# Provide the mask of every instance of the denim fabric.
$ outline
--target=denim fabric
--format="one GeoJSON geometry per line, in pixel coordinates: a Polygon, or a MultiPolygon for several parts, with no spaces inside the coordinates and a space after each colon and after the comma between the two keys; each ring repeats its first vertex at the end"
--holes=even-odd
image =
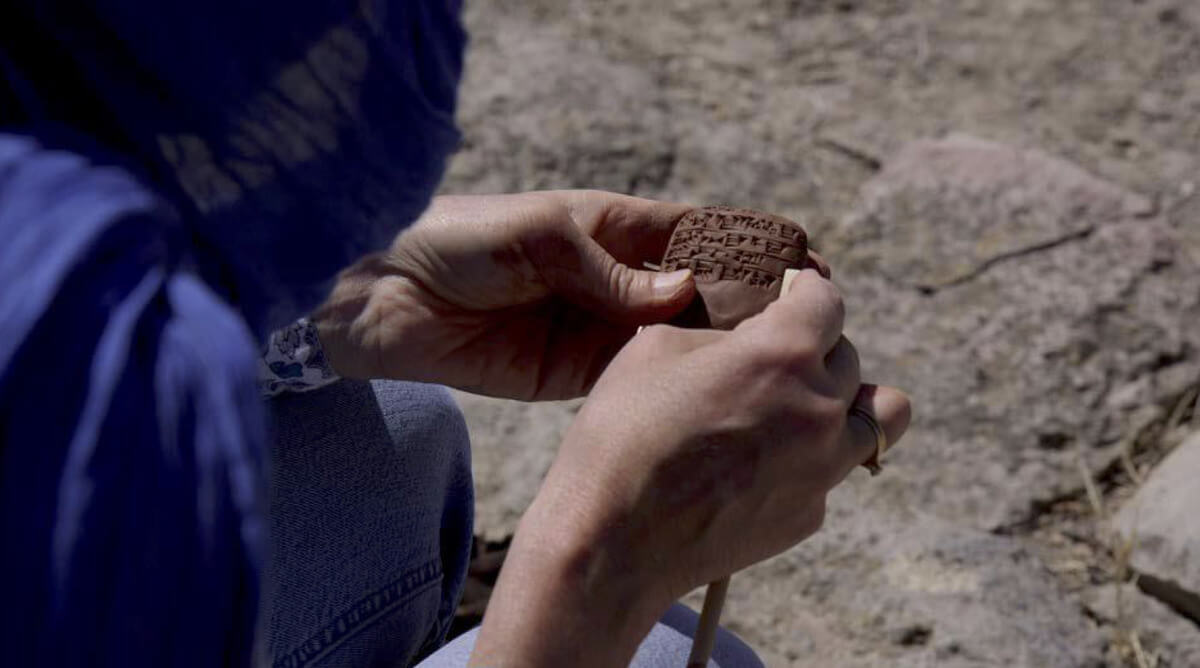
{"type": "MultiPolygon", "coordinates": [[[[686,666],[698,620],[698,613],[680,604],[675,604],[666,613],[642,642],[630,664],[631,668],[679,668],[686,666]]],[[[726,629],[719,628],[712,654],[708,664],[708,668],[763,668],[763,663],[747,645],[726,629]]],[[[455,639],[420,664],[417,668],[462,668],[466,666],[477,636],[477,629],[455,639]]]]}
{"type": "Polygon", "coordinates": [[[343,381],[309,393],[282,395],[270,401],[275,432],[271,455],[270,534],[272,551],[264,584],[264,604],[257,664],[286,668],[348,666],[409,666],[443,642],[463,585],[469,558],[474,505],[467,429],[460,412],[445,388],[417,383],[343,381]]]}
{"type": "MultiPolygon", "coordinates": [[[[460,594],[469,558],[473,504],[467,431],[459,411],[444,388],[416,383],[343,381],[309,393],[281,395],[271,401],[275,429],[270,506],[272,553],[265,583],[265,600],[258,664],[286,667],[409,666],[441,645],[460,594]]],[[[698,615],[682,605],[672,607],[641,645],[632,664],[640,668],[685,666],[698,615]]],[[[710,666],[725,668],[762,668],[761,660],[731,632],[720,629],[710,666]]],[[[470,631],[420,663],[420,668],[460,668],[466,665],[476,634],[470,631]]]]}

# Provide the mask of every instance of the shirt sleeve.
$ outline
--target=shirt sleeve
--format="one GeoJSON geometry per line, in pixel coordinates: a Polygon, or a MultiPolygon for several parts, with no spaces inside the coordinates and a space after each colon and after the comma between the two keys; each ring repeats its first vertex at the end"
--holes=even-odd
{"type": "Polygon", "coordinates": [[[265,397],[273,397],[285,392],[305,392],[321,388],[341,379],[330,366],[320,342],[315,325],[305,317],[270,334],[260,358],[258,377],[260,392],[265,397]]]}

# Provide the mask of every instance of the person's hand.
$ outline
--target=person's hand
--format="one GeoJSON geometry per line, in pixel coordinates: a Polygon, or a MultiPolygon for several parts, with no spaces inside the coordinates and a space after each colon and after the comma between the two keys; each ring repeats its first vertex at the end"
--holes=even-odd
{"type": "Polygon", "coordinates": [[[893,388],[860,385],[857,353],[842,333],[843,307],[837,288],[815,271],[801,271],[787,294],[730,332],[651,326],[631,341],[603,373],[570,429],[544,485],[522,521],[487,612],[471,666],[625,665],[643,636],[671,602],[688,591],[785,550],[816,531],[822,522],[827,492],[876,451],[875,434],[862,419],[847,417],[854,403],[874,414],[893,445],[907,428],[910,408],[907,397],[893,388]]]}
{"type": "Polygon", "coordinates": [[[659,262],[675,224],[691,207],[595,191],[561,191],[512,195],[439,197],[415,225],[399,236],[389,251],[366,258],[342,274],[329,300],[313,315],[332,366],[344,377],[385,377],[440,383],[479,393],[527,400],[564,398],[583,395],[640,325],[664,321],[688,305],[696,290],[688,272],[665,274],[641,269],[644,262],[659,262]]]}

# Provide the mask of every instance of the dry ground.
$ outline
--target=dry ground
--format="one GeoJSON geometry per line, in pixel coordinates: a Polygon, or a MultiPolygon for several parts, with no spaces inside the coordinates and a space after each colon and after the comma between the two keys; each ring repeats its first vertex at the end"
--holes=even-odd
{"type": "MultiPolygon", "coordinates": [[[[466,138],[443,190],[462,193],[587,186],[698,203],[725,203],[767,209],[802,221],[833,264],[868,272],[853,224],[864,190],[899,149],[913,141],[962,133],[1059,157],[1149,203],[1178,268],[1200,264],[1200,5],[1191,0],[677,0],[654,2],[555,0],[475,0],[466,11],[473,42],[459,116],[466,138]]],[[[979,452],[1019,451],[1034,464],[1000,468],[1018,490],[992,515],[971,505],[996,496],[991,479],[971,479],[981,460],[956,468],[952,459],[936,482],[921,471],[940,465],[915,453],[882,488],[852,480],[821,539],[735,578],[727,619],[773,666],[1200,665],[1200,631],[1121,582],[1123,552],[1095,519],[1126,497],[1135,480],[1177,442],[1193,416],[1197,337],[1185,336],[1151,365],[1122,367],[1141,344],[1136,331],[1124,339],[1108,330],[1091,346],[1113,355],[1098,365],[1099,399],[1079,402],[1075,425],[1110,423],[1122,436],[1094,450],[1083,469],[1065,469],[1082,428],[1056,432],[1036,423],[1027,431],[955,432],[952,400],[939,379],[958,370],[902,363],[923,357],[908,342],[871,334],[890,325],[866,314],[856,321],[868,370],[894,374],[932,406],[918,404],[918,422],[906,447],[944,454],[957,441],[979,443],[979,452]],[[1114,395],[1142,379],[1159,390],[1140,394],[1125,389],[1120,418],[1113,418],[1114,395]],[[907,483],[951,490],[922,497],[902,489],[907,483]],[[1117,456],[1128,447],[1134,472],[1117,456]]],[[[462,396],[475,444],[480,530],[494,537],[510,532],[548,464],[574,404],[523,406],[462,396]]],[[[903,311],[851,276],[846,288],[865,311],[920,314],[923,302],[909,294],[903,311]]],[[[1190,295],[1176,309],[1194,308],[1198,279],[1183,269],[1150,294],[1177,289],[1190,295]]],[[[913,255],[912,238],[885,226],[877,243],[913,255]]],[[[995,410],[1002,422],[1019,422],[1003,406],[995,410]]],[[[1130,323],[1150,325],[1147,315],[1130,314],[1130,323]]],[[[1172,334],[1186,318],[1161,324],[1172,334]]],[[[1046,395],[1058,402],[1072,387],[1046,395]]]]}

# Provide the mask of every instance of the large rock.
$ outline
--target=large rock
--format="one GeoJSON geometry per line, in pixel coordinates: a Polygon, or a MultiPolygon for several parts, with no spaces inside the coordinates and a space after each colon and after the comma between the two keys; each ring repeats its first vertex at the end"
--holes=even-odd
{"type": "Polygon", "coordinates": [[[1114,518],[1114,525],[1126,541],[1132,543],[1131,565],[1140,575],[1139,584],[1143,590],[1186,614],[1200,624],[1200,522],[1196,519],[1200,505],[1200,431],[1183,443],[1158,465],[1143,485],[1114,518]]]}
{"type": "MultiPolygon", "coordinates": [[[[737,576],[725,620],[763,653],[769,665],[907,666],[1088,665],[1103,661],[1105,635],[1020,540],[988,532],[1023,519],[1035,502],[1079,489],[1078,456],[1097,471],[1116,455],[1116,444],[1137,421],[1151,420],[1197,376],[1195,321],[1200,321],[1200,294],[1183,288],[1196,273],[1195,260],[1176,243],[1178,229],[1160,220],[1146,200],[1046,154],[958,137],[919,142],[901,151],[866,188],[860,208],[820,240],[848,297],[848,332],[862,353],[866,377],[905,387],[913,394],[917,420],[880,479],[856,475],[834,496],[826,529],[794,550],[737,576]]],[[[543,476],[577,404],[533,405],[462,396],[474,438],[480,527],[493,536],[512,530],[543,476]]]]}
{"type": "Polygon", "coordinates": [[[1038,502],[1081,488],[1080,457],[1096,472],[1115,458],[1118,444],[1130,431],[1162,416],[1160,411],[1200,378],[1196,352],[1200,347],[1200,292],[1188,288],[1199,274],[1193,257],[1180,249],[1177,230],[1159,218],[1149,201],[1048,155],[965,137],[920,141],[903,149],[864,189],[861,207],[826,240],[836,279],[846,291],[849,336],[861,349],[866,377],[906,388],[913,393],[916,419],[902,451],[893,458],[893,475],[902,477],[892,502],[912,504],[984,529],[1021,521],[1038,502]]]}
{"type": "Polygon", "coordinates": [[[733,577],[726,620],[755,647],[764,652],[767,665],[836,666],[840,668],[1021,666],[1027,667],[1099,665],[1105,650],[1105,635],[1082,614],[1081,603],[1063,591],[1051,573],[1019,540],[964,528],[922,512],[895,508],[880,508],[870,502],[876,492],[868,481],[838,490],[832,497],[825,529],[792,551],[733,577]]]}
{"type": "Polygon", "coordinates": [[[463,147],[451,165],[444,189],[454,192],[504,192],[565,187],[596,188],[627,192],[662,186],[673,160],[667,115],[661,106],[662,90],[651,71],[604,57],[598,43],[574,39],[559,26],[545,25],[531,31],[528,24],[508,15],[490,16],[487,28],[473,33],[472,54],[487,54],[469,58],[458,117],[464,132],[463,147]]]}
{"type": "MultiPolygon", "coordinates": [[[[605,187],[683,201],[751,206],[805,221],[817,248],[828,254],[849,303],[848,334],[860,348],[867,376],[906,387],[915,397],[916,422],[882,478],[855,476],[834,498],[826,530],[794,551],[736,576],[725,621],[743,633],[771,666],[1098,665],[1096,644],[1121,625],[1099,605],[1083,610],[1027,551],[1032,543],[986,531],[1034,517],[1031,503],[1078,494],[1080,453],[1094,472],[1113,460],[1120,438],[1155,420],[1197,376],[1200,244],[1200,159],[1194,142],[1200,91],[1195,30],[1200,4],[1165,0],[1147,2],[934,0],[919,3],[804,0],[565,3],[560,0],[498,0],[466,4],[473,41],[461,113],[466,139],[445,188],[460,193],[544,187],[605,187]],[[1039,152],[963,138],[909,142],[959,129],[1039,152]]],[[[480,527],[492,534],[510,530],[535,491],[573,414],[571,405],[538,406],[467,398],[475,449],[480,527]]],[[[1142,638],[1151,645],[1187,647],[1192,626],[1147,598],[1142,638]]],[[[1192,650],[1168,654],[1172,666],[1198,665],[1192,650]]]]}
{"type": "Polygon", "coordinates": [[[1097,588],[1087,593],[1085,605],[1092,618],[1110,627],[1114,641],[1111,648],[1127,655],[1111,657],[1108,665],[1128,664],[1128,654],[1134,652],[1135,641],[1147,659],[1146,664],[1168,667],[1185,667],[1200,666],[1200,631],[1194,623],[1176,613],[1172,608],[1139,590],[1136,584],[1120,583],[1097,588]]]}

